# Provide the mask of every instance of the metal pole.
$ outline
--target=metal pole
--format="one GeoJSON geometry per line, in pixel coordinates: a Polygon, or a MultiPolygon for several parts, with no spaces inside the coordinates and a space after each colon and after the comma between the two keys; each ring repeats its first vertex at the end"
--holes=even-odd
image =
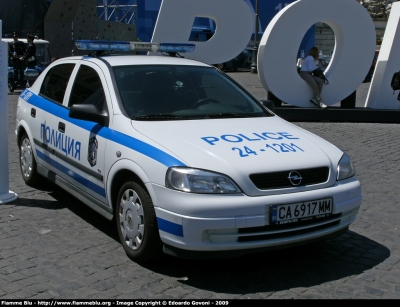
{"type": "Polygon", "coordinates": [[[254,37],[253,56],[253,61],[251,67],[251,73],[258,73],[257,68],[257,62],[258,44],[258,0],[256,0],[255,15],[255,30],[254,37]]]}
{"type": "MultiPolygon", "coordinates": [[[[7,103],[8,95],[8,77],[7,73],[8,65],[8,44],[0,40],[0,140],[1,144],[3,144],[0,150],[0,204],[8,203],[13,201],[18,198],[17,194],[9,190],[9,172],[8,149],[8,101],[7,103]]],[[[0,20],[0,33],[2,33],[2,20],[0,20]]]]}
{"type": "Polygon", "coordinates": [[[104,10],[105,18],[104,20],[108,21],[108,2],[107,0],[103,0],[104,10]]]}
{"type": "Polygon", "coordinates": [[[137,30],[137,0],[135,0],[134,9],[134,21],[135,27],[137,30]]]}

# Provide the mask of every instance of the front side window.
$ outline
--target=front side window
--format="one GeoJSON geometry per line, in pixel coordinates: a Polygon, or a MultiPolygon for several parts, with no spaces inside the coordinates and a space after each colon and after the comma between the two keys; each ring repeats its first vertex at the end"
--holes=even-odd
{"type": "Polygon", "coordinates": [[[124,109],[130,118],[140,120],[199,119],[203,118],[232,117],[256,117],[269,116],[270,114],[262,109],[250,95],[245,92],[232,81],[211,67],[159,65],[137,66],[123,66],[114,68],[118,89],[124,109]]]}
{"type": "Polygon", "coordinates": [[[52,101],[57,103],[62,104],[65,94],[66,89],[72,72],[76,64],[69,63],[67,64],[62,64],[55,66],[48,71],[45,77],[40,90],[40,95],[52,101]]]}
{"type": "Polygon", "coordinates": [[[69,103],[68,105],[71,106],[75,104],[91,104],[95,106],[100,112],[107,111],[107,106],[103,86],[100,78],[98,74],[94,69],[90,67],[85,65],[81,65],[79,69],[72,88],[69,103]]]}

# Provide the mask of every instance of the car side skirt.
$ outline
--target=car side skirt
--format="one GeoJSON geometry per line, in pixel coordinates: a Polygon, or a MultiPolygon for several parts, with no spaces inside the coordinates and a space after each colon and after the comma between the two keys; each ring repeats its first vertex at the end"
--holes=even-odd
{"type": "Polygon", "coordinates": [[[38,173],[56,184],[81,201],[95,211],[107,219],[112,220],[114,216],[112,209],[105,204],[99,201],[78,188],[62,178],[57,175],[42,165],[38,164],[37,169],[38,173]]]}

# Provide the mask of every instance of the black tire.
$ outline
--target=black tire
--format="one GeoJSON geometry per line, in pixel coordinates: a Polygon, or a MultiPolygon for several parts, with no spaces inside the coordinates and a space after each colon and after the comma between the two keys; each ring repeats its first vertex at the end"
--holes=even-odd
{"type": "Polygon", "coordinates": [[[119,192],[116,205],[116,220],[119,238],[122,245],[128,257],[137,262],[142,263],[158,259],[163,255],[162,248],[162,244],[159,233],[154,207],[151,198],[148,193],[144,188],[134,181],[130,180],[123,185],[119,192]]]}
{"type": "Polygon", "coordinates": [[[43,181],[44,177],[37,173],[37,165],[34,154],[31,142],[29,138],[25,132],[20,138],[19,145],[20,168],[23,179],[27,185],[32,186],[36,186],[40,185],[43,181]]]}

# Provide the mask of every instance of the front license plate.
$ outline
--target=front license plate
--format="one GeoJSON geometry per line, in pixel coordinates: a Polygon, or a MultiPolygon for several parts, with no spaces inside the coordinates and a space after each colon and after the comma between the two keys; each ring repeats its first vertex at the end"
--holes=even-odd
{"type": "Polygon", "coordinates": [[[278,225],[298,222],[312,219],[316,219],[320,218],[327,217],[332,213],[333,207],[333,198],[326,198],[317,200],[289,204],[275,205],[270,206],[270,223],[278,225]]]}

